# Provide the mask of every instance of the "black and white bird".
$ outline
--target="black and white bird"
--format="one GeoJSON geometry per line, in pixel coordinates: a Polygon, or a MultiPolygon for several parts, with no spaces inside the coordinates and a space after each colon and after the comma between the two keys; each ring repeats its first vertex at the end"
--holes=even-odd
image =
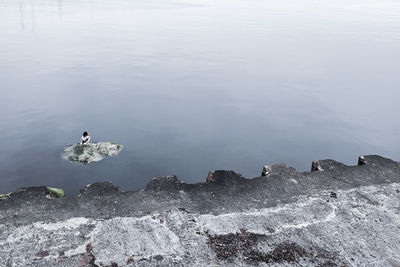
{"type": "Polygon", "coordinates": [[[83,134],[83,136],[81,138],[81,144],[83,145],[87,145],[89,143],[90,139],[90,138],[89,134],[85,131],[83,134]]]}

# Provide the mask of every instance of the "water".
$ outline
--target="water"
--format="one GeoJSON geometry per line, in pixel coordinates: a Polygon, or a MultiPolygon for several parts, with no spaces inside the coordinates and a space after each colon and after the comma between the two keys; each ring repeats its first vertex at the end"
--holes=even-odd
{"type": "Polygon", "coordinates": [[[389,0],[247,0],[28,0],[1,0],[0,5],[0,181],[0,192],[13,191],[23,186],[43,185],[64,188],[67,194],[74,194],[87,183],[109,180],[127,190],[143,189],[151,177],[174,174],[188,182],[203,182],[208,172],[215,169],[232,169],[248,177],[259,176],[264,164],[284,162],[302,171],[309,169],[313,159],[332,158],[353,165],[360,154],[378,154],[400,160],[399,124],[400,76],[400,2],[389,0]],[[89,131],[94,142],[112,141],[125,146],[119,155],[90,165],[73,164],[61,158],[64,147],[79,141],[83,131],[89,131]]]}

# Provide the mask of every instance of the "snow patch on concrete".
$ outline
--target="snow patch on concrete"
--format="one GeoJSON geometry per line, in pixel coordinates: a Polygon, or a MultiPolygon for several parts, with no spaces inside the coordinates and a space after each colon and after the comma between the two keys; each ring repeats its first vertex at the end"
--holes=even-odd
{"type": "Polygon", "coordinates": [[[70,230],[75,229],[81,226],[81,225],[88,224],[90,220],[86,218],[82,217],[74,217],[76,218],[71,218],[67,220],[59,222],[53,223],[37,222],[32,225],[36,228],[40,228],[44,230],[51,231],[56,231],[62,228],[64,228],[70,230]]]}
{"type": "Polygon", "coordinates": [[[96,263],[101,264],[107,264],[111,261],[115,262],[120,265],[125,264],[124,259],[128,256],[136,256],[140,255],[141,258],[149,258],[154,255],[166,256],[179,254],[182,249],[178,236],[166,226],[166,224],[157,219],[153,219],[154,216],[145,216],[140,218],[118,217],[97,223],[91,239],[96,257],[96,263]]]}
{"type": "Polygon", "coordinates": [[[208,231],[212,234],[220,235],[237,232],[241,229],[246,229],[250,232],[262,234],[269,234],[273,232],[281,231],[286,228],[300,228],[309,226],[316,223],[326,222],[333,219],[335,216],[336,207],[333,205],[319,198],[311,198],[305,201],[292,204],[288,204],[272,208],[261,209],[255,211],[236,213],[231,213],[219,215],[201,215],[198,219],[198,224],[203,231],[208,231]]]}

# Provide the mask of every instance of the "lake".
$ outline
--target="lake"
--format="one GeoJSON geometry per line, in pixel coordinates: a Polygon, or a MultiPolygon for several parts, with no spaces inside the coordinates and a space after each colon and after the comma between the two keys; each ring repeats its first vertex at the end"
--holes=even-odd
{"type": "Polygon", "coordinates": [[[209,171],[220,169],[232,169],[249,178],[259,176],[263,165],[283,162],[302,171],[310,170],[312,160],[330,158],[349,164],[356,164],[358,155],[377,154],[400,160],[400,121],[400,1],[384,0],[228,0],[1,0],[0,5],[0,170],[0,194],[26,186],[43,185],[64,188],[67,194],[76,194],[85,184],[101,181],[111,181],[125,190],[143,190],[151,177],[175,174],[188,183],[204,181],[209,171]],[[124,149],[117,155],[93,164],[83,165],[63,160],[62,155],[64,147],[78,142],[83,131],[88,131],[93,142],[112,141],[123,145],[124,149]]]}

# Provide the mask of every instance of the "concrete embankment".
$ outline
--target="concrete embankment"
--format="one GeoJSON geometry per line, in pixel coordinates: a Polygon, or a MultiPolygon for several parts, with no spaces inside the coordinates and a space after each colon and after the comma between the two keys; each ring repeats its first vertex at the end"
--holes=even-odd
{"type": "Polygon", "coordinates": [[[46,187],[36,187],[21,189],[0,200],[0,266],[226,266],[262,265],[267,266],[400,266],[400,163],[378,156],[367,156],[359,159],[358,166],[348,166],[332,160],[321,160],[313,162],[311,172],[301,173],[283,164],[265,166],[260,177],[248,179],[232,171],[215,171],[210,173],[204,183],[186,184],[175,176],[153,178],[144,191],[123,192],[116,186],[109,182],[87,185],[78,196],[57,198],[50,194],[46,187]]]}

